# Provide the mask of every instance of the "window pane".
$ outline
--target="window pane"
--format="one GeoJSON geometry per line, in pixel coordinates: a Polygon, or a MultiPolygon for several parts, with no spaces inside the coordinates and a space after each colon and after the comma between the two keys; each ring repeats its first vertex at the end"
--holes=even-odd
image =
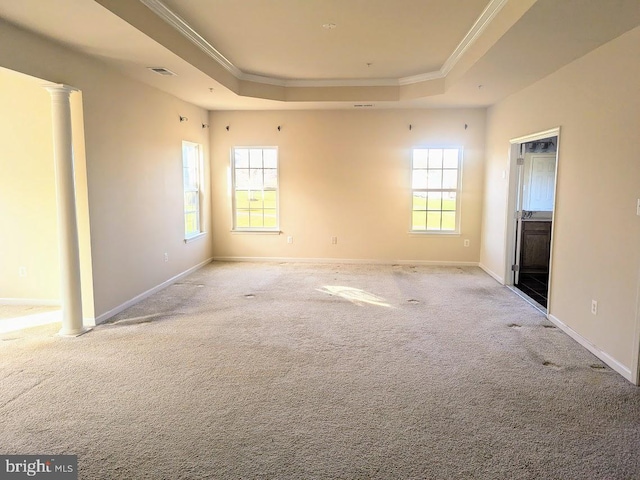
{"type": "Polygon", "coordinates": [[[252,210],[250,212],[250,226],[253,227],[264,227],[263,218],[263,211],[261,210],[256,211],[252,210]]]}
{"type": "Polygon", "coordinates": [[[442,168],[442,163],[443,151],[440,149],[430,149],[429,151],[428,168],[442,168]]]}
{"type": "Polygon", "coordinates": [[[238,209],[236,213],[236,227],[241,228],[246,228],[250,226],[249,219],[249,210],[242,210],[238,209]]]}
{"type": "Polygon", "coordinates": [[[423,230],[435,232],[452,232],[456,230],[458,220],[457,203],[457,197],[460,187],[460,150],[456,148],[418,148],[413,150],[412,189],[412,224],[413,230],[423,230]]]}
{"type": "Polygon", "coordinates": [[[264,187],[269,188],[276,188],[277,186],[277,170],[275,169],[264,169],[264,187]]]}
{"type": "Polygon", "coordinates": [[[440,230],[441,228],[441,212],[430,211],[428,212],[427,213],[427,230],[440,230]]]}
{"type": "Polygon", "coordinates": [[[276,229],[278,224],[277,199],[278,177],[277,167],[278,163],[278,152],[276,148],[240,148],[235,150],[233,168],[235,220],[234,228],[261,229],[276,229]]]}
{"type": "Polygon", "coordinates": [[[184,197],[184,206],[185,212],[197,212],[199,208],[199,196],[198,192],[185,192],[184,197]]]}
{"type": "Polygon", "coordinates": [[[270,209],[275,209],[277,204],[277,195],[275,191],[265,191],[264,193],[263,191],[264,199],[264,207],[270,209]]]}
{"type": "Polygon", "coordinates": [[[427,168],[428,149],[414,149],[413,154],[413,169],[420,168],[427,168]]]}
{"type": "Polygon", "coordinates": [[[426,198],[428,193],[424,192],[414,192],[413,195],[413,209],[414,211],[419,210],[426,210],[427,202],[426,198]]]}
{"type": "Polygon", "coordinates": [[[412,189],[422,189],[427,188],[427,170],[414,170],[413,172],[412,189]]]}
{"type": "Polygon", "coordinates": [[[249,182],[251,187],[255,189],[261,189],[263,186],[263,170],[261,169],[251,169],[250,172],[250,180],[249,182]]]}
{"type": "Polygon", "coordinates": [[[252,210],[261,209],[264,207],[263,200],[263,192],[261,191],[251,191],[250,198],[250,209],[252,210]]]}
{"type": "Polygon", "coordinates": [[[198,215],[195,211],[194,213],[189,213],[185,214],[185,235],[191,235],[199,232],[198,215]]]}
{"type": "Polygon", "coordinates": [[[194,190],[198,188],[198,174],[197,165],[193,164],[186,164],[183,169],[183,183],[184,189],[190,190],[194,190]]]}
{"type": "Polygon", "coordinates": [[[444,149],[444,157],[443,168],[459,168],[458,161],[459,153],[459,149],[444,149]]]}
{"type": "Polygon", "coordinates": [[[427,188],[432,189],[442,189],[442,170],[428,170],[428,175],[427,188]]]}
{"type": "Polygon", "coordinates": [[[429,192],[428,194],[428,198],[427,209],[430,210],[441,210],[442,204],[442,193],[438,192],[429,192]]]}
{"type": "Polygon", "coordinates": [[[454,211],[442,212],[442,231],[455,231],[456,214],[454,211]]]}
{"type": "Polygon", "coordinates": [[[245,209],[249,208],[250,205],[249,200],[249,192],[246,190],[237,190],[235,194],[236,195],[235,202],[235,207],[238,209],[245,209]]]}
{"type": "Polygon", "coordinates": [[[249,174],[249,169],[235,169],[235,178],[236,188],[244,189],[248,189],[250,187],[249,174]]]}
{"type": "Polygon", "coordinates": [[[443,201],[442,210],[449,211],[455,211],[456,209],[456,193],[452,192],[445,192],[441,195],[443,195],[443,201]]]}
{"type": "Polygon", "coordinates": [[[415,230],[422,230],[422,231],[426,230],[426,212],[424,212],[414,211],[412,215],[412,229],[415,230]]]}
{"type": "Polygon", "coordinates": [[[276,209],[265,209],[264,212],[264,227],[276,227],[277,225],[276,209]]]}
{"type": "Polygon", "coordinates": [[[443,170],[443,188],[448,189],[457,189],[457,178],[458,170],[443,170]]]}
{"type": "Polygon", "coordinates": [[[262,168],[263,166],[262,155],[262,149],[252,149],[249,151],[250,163],[250,168],[262,168]]]}
{"type": "Polygon", "coordinates": [[[263,154],[264,168],[277,168],[277,150],[275,149],[264,149],[263,154]]]}
{"type": "Polygon", "coordinates": [[[200,196],[199,187],[200,177],[199,173],[200,163],[200,145],[187,142],[182,142],[182,149],[183,177],[183,208],[185,235],[187,237],[194,235],[200,232],[200,215],[199,208],[200,196]]]}
{"type": "Polygon", "coordinates": [[[247,149],[235,149],[235,168],[249,168],[249,154],[247,149]]]}

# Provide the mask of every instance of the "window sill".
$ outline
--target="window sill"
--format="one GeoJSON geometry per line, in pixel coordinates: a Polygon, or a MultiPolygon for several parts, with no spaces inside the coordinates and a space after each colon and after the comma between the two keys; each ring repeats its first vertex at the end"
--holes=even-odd
{"type": "Polygon", "coordinates": [[[408,235],[413,236],[444,236],[457,237],[461,236],[461,233],[457,231],[452,232],[424,231],[410,231],[409,230],[408,235]]]}
{"type": "Polygon", "coordinates": [[[250,229],[244,230],[234,230],[229,231],[233,234],[256,234],[261,235],[259,234],[268,235],[278,235],[282,234],[282,231],[278,230],[248,230],[250,229]]]}
{"type": "Polygon", "coordinates": [[[205,237],[207,233],[205,232],[200,232],[200,233],[190,236],[191,237],[184,238],[184,243],[186,244],[199,239],[205,237]]]}

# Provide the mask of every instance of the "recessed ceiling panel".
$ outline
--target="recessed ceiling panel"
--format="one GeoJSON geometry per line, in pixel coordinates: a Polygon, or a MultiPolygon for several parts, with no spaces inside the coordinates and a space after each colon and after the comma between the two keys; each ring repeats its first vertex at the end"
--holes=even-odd
{"type": "Polygon", "coordinates": [[[191,0],[163,0],[164,4],[177,14],[232,63],[245,73],[290,80],[359,79],[394,79],[438,71],[465,36],[488,4],[487,0],[191,0]]]}

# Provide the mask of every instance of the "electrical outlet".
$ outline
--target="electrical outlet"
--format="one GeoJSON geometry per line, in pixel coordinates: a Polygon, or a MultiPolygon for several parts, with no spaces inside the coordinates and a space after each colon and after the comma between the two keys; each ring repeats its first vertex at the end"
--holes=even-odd
{"type": "Polygon", "coordinates": [[[469,239],[465,239],[464,242],[464,247],[469,247],[470,245],[470,241],[469,239]]]}
{"type": "Polygon", "coordinates": [[[168,262],[169,261],[169,257],[168,253],[165,252],[164,255],[164,262],[168,262]]]}
{"type": "Polygon", "coordinates": [[[598,302],[596,300],[592,300],[591,305],[591,312],[593,315],[597,315],[598,306],[598,302]]]}
{"type": "Polygon", "coordinates": [[[27,277],[27,271],[26,267],[22,266],[20,266],[18,271],[19,277],[27,277]]]}
{"type": "Polygon", "coordinates": [[[288,236],[287,238],[287,242],[288,244],[292,244],[293,242],[293,238],[292,236],[288,236]]]}
{"type": "Polygon", "coordinates": [[[337,244],[337,238],[338,237],[335,236],[331,237],[331,244],[335,244],[333,245],[337,244]]]}

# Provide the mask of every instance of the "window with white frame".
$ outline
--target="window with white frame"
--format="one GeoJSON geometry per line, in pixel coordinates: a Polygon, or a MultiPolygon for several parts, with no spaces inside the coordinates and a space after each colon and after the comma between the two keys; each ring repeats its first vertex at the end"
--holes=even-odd
{"type": "Polygon", "coordinates": [[[241,231],[277,231],[279,227],[278,208],[278,147],[235,147],[232,152],[233,204],[233,229],[241,231]]]}
{"type": "Polygon", "coordinates": [[[201,189],[201,145],[195,143],[183,141],[182,145],[183,163],[184,214],[185,239],[189,239],[202,233],[201,228],[200,203],[201,189]]]}
{"type": "Polygon", "coordinates": [[[458,233],[460,221],[460,192],[461,182],[462,148],[414,148],[412,158],[412,224],[411,228],[413,232],[444,233],[458,233]]]}

